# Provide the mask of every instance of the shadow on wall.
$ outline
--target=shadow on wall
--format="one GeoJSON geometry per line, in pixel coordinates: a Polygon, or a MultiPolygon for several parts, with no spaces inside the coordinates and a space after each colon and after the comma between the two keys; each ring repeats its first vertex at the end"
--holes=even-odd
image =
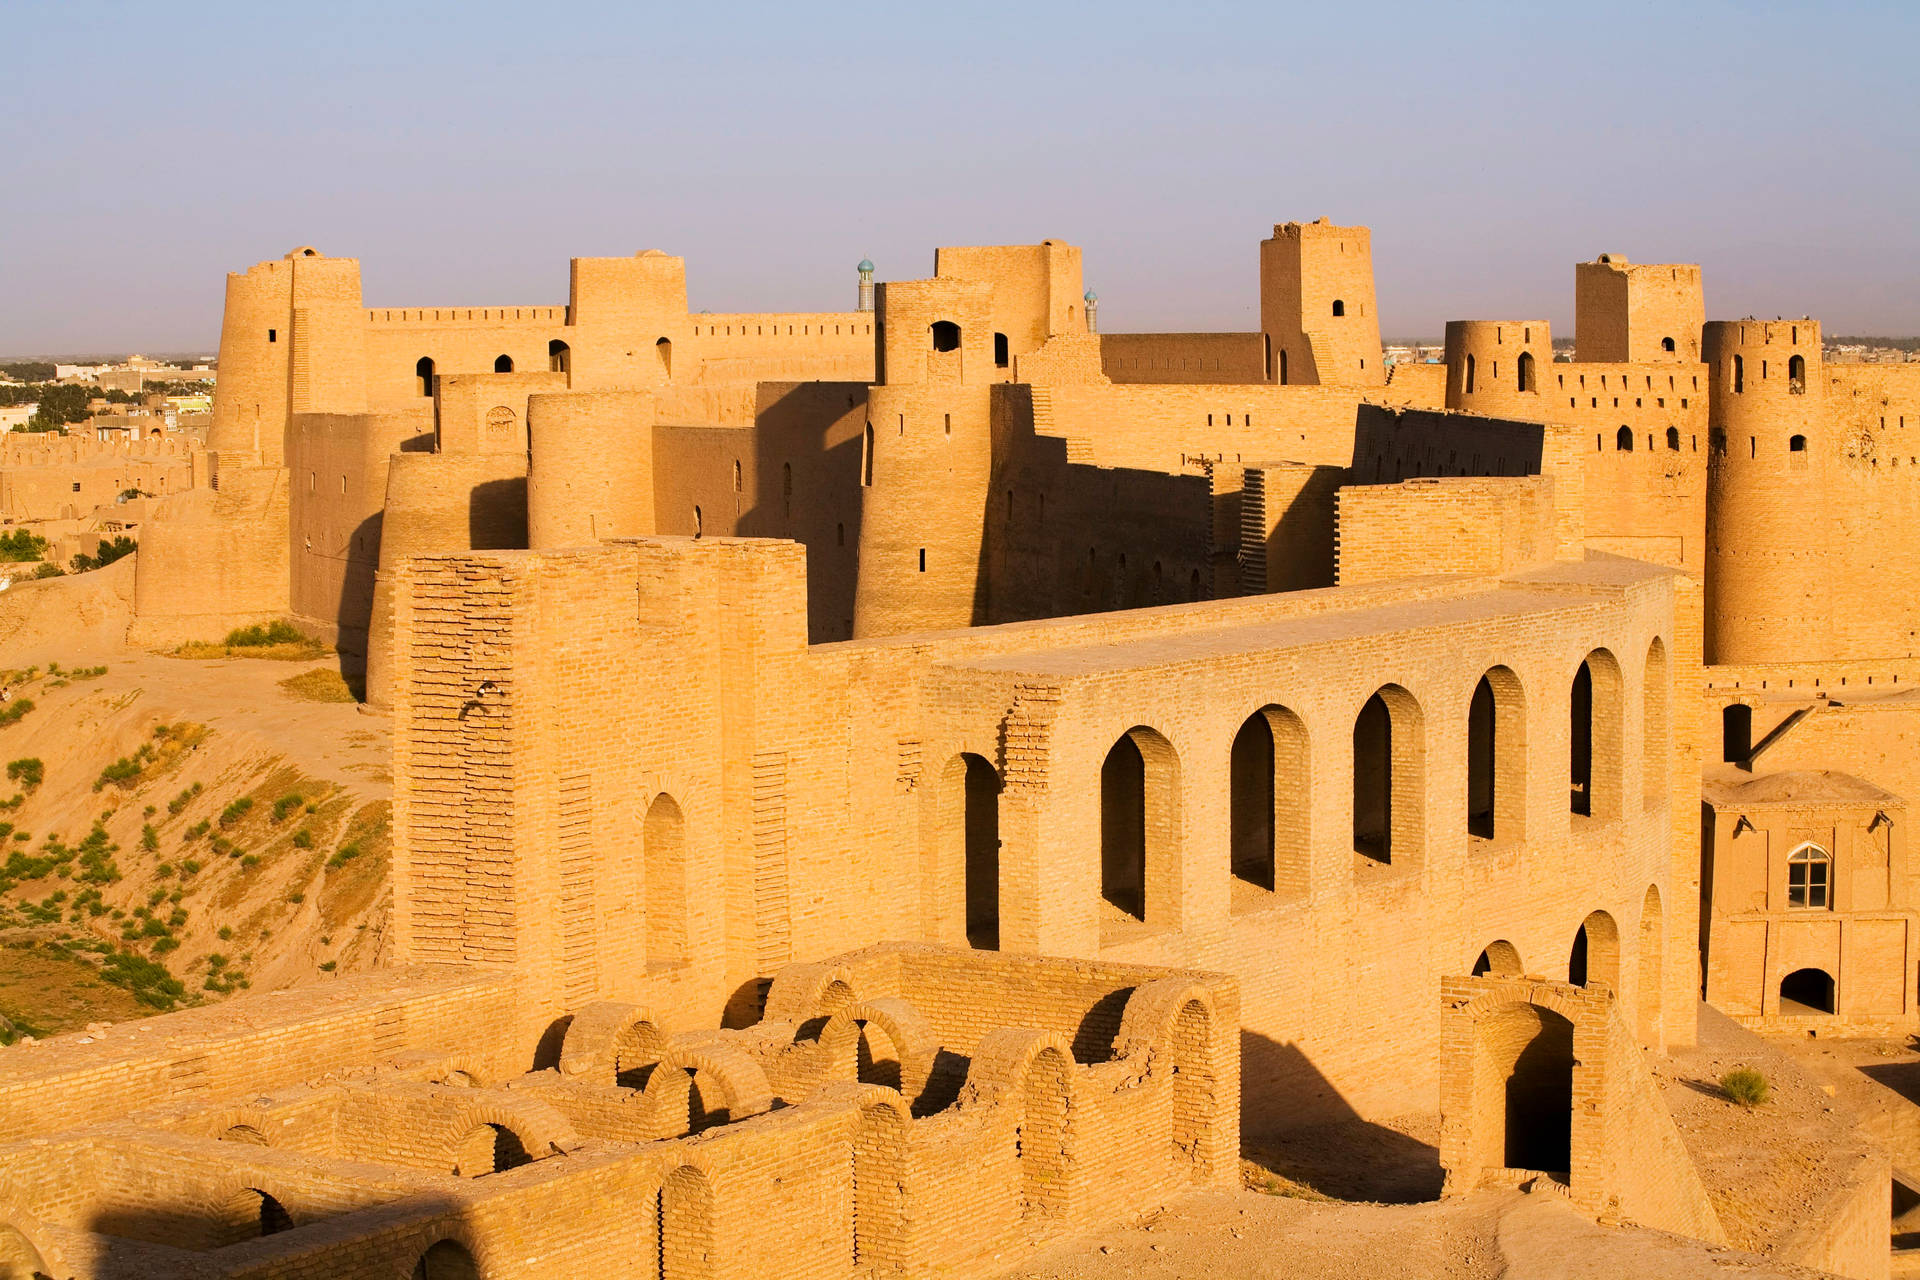
{"type": "Polygon", "coordinates": [[[348,545],[363,549],[346,560],[336,622],[339,640],[337,650],[340,673],[357,700],[365,701],[364,686],[367,644],[369,635],[384,513],[382,510],[361,522],[353,532],[348,545]]]}
{"type": "Polygon", "coordinates": [[[528,543],[527,524],[527,482],[524,476],[482,482],[473,488],[469,501],[469,537],[472,550],[526,549],[528,543]]]}
{"type": "Polygon", "coordinates": [[[1363,1120],[1297,1047],[1245,1029],[1241,1030],[1242,1111],[1242,1158],[1259,1168],[1318,1193],[1339,1199],[1393,1203],[1413,1203],[1439,1199],[1444,1177],[1438,1150],[1438,1116],[1423,1117],[1406,1132],[1363,1120]]]}

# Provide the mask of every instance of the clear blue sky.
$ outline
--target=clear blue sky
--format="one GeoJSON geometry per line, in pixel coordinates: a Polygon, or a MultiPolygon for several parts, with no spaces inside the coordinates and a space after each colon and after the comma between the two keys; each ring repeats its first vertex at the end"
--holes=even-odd
{"type": "Polygon", "coordinates": [[[1257,244],[1274,222],[1318,217],[1373,226],[1381,321],[1388,336],[1437,335],[1447,318],[1544,316],[1571,333],[1572,264],[1602,251],[1704,264],[1709,316],[1815,314],[1834,332],[1920,333],[1920,3],[1372,3],[852,4],[326,3],[12,3],[0,15],[0,138],[8,177],[0,204],[0,353],[212,347],[218,333],[224,274],[304,243],[361,260],[368,305],[563,303],[567,257],[661,248],[686,256],[695,309],[819,309],[852,305],[854,261],[871,254],[884,280],[928,274],[934,245],[1066,239],[1082,245],[1106,329],[1252,328],[1257,314],[1257,244]]]}

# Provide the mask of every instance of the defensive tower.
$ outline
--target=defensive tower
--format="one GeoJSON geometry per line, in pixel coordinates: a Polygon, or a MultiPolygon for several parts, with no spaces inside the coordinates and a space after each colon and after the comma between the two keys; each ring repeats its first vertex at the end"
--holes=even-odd
{"type": "Polygon", "coordinates": [[[1261,246],[1261,321],[1268,382],[1282,383],[1382,386],[1386,380],[1375,300],[1369,228],[1333,226],[1322,217],[1309,224],[1281,223],[1261,246]]]}
{"type": "Polygon", "coordinates": [[[1622,255],[1604,252],[1593,261],[1575,264],[1577,359],[1584,363],[1693,363],[1700,360],[1704,307],[1700,267],[1692,264],[1632,264],[1622,255]]]}

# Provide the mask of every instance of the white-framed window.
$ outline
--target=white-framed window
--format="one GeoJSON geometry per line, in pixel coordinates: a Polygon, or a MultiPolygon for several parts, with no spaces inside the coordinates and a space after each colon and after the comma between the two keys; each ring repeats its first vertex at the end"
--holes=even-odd
{"type": "Polygon", "coordinates": [[[1817,844],[1809,842],[1798,845],[1788,857],[1788,906],[1797,909],[1832,909],[1832,855],[1817,844]]]}

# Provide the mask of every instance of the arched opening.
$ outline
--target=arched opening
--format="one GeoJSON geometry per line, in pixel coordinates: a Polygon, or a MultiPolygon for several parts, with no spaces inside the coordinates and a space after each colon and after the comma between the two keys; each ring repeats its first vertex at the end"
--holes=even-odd
{"type": "Polygon", "coordinates": [[[717,1241],[714,1236],[714,1210],[712,1190],[705,1173],[689,1165],[675,1170],[663,1182],[660,1195],[661,1217],[659,1273],[661,1280],[708,1280],[713,1276],[717,1241]]]}
{"type": "Polygon", "coordinates": [[[1177,761],[1168,741],[1152,729],[1139,725],[1122,736],[1108,752],[1101,769],[1101,889],[1103,901],[1134,920],[1166,923],[1178,918],[1175,894],[1177,887],[1177,761]]]}
{"type": "Polygon", "coordinates": [[[999,815],[1000,777],[991,763],[977,754],[963,753],[953,758],[942,772],[937,820],[943,883],[959,880],[961,921],[967,943],[976,949],[993,950],[999,947],[999,815]]]}
{"type": "Polygon", "coordinates": [[[1743,703],[1730,703],[1722,709],[1723,763],[1745,764],[1752,750],[1752,707],[1743,703]]]}
{"type": "Polygon", "coordinates": [[[1681,447],[1679,433],[1677,427],[1668,427],[1665,434],[1667,448],[1671,451],[1679,451],[1681,447]]]}
{"type": "Polygon", "coordinates": [[[1274,887],[1274,811],[1275,789],[1274,746],[1272,731],[1265,716],[1257,712],[1244,722],[1231,745],[1229,768],[1230,792],[1230,866],[1233,877],[1270,892],[1274,887]]]}
{"type": "Polygon", "coordinates": [[[1530,352],[1521,352],[1517,362],[1517,389],[1521,392],[1538,392],[1535,377],[1535,361],[1530,352]]]}
{"type": "Polygon", "coordinates": [[[1263,365],[1268,382],[1274,381],[1274,364],[1271,334],[1263,333],[1263,365]]]}
{"type": "Polygon", "coordinates": [[[1661,345],[1663,352],[1672,353],[1676,351],[1676,341],[1671,337],[1666,337],[1662,339],[1661,345]]]}
{"type": "Polygon", "coordinates": [[[518,1135],[503,1125],[487,1123],[474,1126],[455,1146],[453,1176],[468,1178],[480,1177],[522,1166],[531,1162],[531,1158],[518,1135]]]}
{"type": "Polygon", "coordinates": [[[1354,851],[1365,859],[1382,864],[1412,860],[1420,846],[1420,727],[1418,705],[1404,688],[1389,685],[1371,695],[1356,717],[1352,735],[1353,761],[1352,815],[1354,851]]]}
{"type": "Polygon", "coordinates": [[[257,1221],[259,1234],[263,1236],[274,1234],[292,1229],[295,1224],[291,1216],[278,1199],[268,1193],[253,1189],[253,1194],[258,1197],[257,1221]]]}
{"type": "Polygon", "coordinates": [[[1479,955],[1471,970],[1471,976],[1517,976],[1523,974],[1523,967],[1516,948],[1507,940],[1496,940],[1488,945],[1479,955]]]}
{"type": "Polygon", "coordinates": [[[732,463],[732,483],[733,491],[738,494],[743,492],[743,468],[740,459],[735,459],[732,463]]]}
{"type": "Polygon", "coordinates": [[[1502,665],[1489,670],[1478,683],[1470,701],[1468,717],[1468,776],[1467,819],[1469,835],[1487,841],[1510,841],[1522,838],[1525,814],[1525,743],[1524,698],[1517,675],[1502,665]]]}
{"type": "Polygon", "coordinates": [[[1476,374],[1476,359],[1470,352],[1465,358],[1464,379],[1464,393],[1473,394],[1475,390],[1476,374]]]}
{"type": "Polygon", "coordinates": [[[1787,974],[1780,983],[1780,1014],[1788,1016],[1832,1015],[1837,1011],[1835,981],[1831,975],[1819,968],[1802,968],[1787,974]]]}
{"type": "Polygon", "coordinates": [[[858,1034],[855,1044],[855,1078],[859,1083],[879,1085],[899,1091],[903,1083],[903,1049],[882,1025],[870,1019],[858,1022],[858,1034]]]}
{"type": "Polygon", "coordinates": [[[1024,1114],[1020,1128],[1019,1154],[1022,1176],[1022,1217],[1049,1219],[1063,1217],[1068,1207],[1066,1131],[1071,1063],[1054,1047],[1042,1048],[1028,1069],[1024,1090],[1024,1114]]]}
{"type": "Polygon", "coordinates": [[[1803,393],[1805,389],[1805,360],[1803,356],[1796,354],[1791,356],[1788,362],[1788,370],[1789,392],[1796,394],[1803,393]]]}
{"type": "Polygon", "coordinates": [[[429,357],[423,357],[416,362],[415,374],[417,381],[417,393],[422,396],[432,396],[434,392],[435,362],[429,357]]]}
{"type": "Polygon", "coordinates": [[[698,539],[703,535],[703,514],[702,509],[697,503],[694,508],[694,537],[698,539]]]}
{"type": "Polygon", "coordinates": [[[865,425],[862,461],[862,487],[870,487],[873,483],[875,431],[872,425],[870,421],[865,425]]]}
{"type": "Polygon", "coordinates": [[[1807,443],[1805,435],[1799,434],[1790,436],[1789,445],[1790,452],[1799,453],[1805,452],[1807,443]]]}
{"type": "Polygon", "coordinates": [[[1573,1068],[1573,1023],[1562,1015],[1534,1005],[1518,1005],[1483,1020],[1480,1028],[1482,1065],[1492,1079],[1499,1081],[1502,1095],[1497,1149],[1505,1167],[1567,1176],[1571,1166],[1571,1127],[1573,1068]]]}
{"type": "Polygon", "coordinates": [[[1631,428],[1623,424],[1616,433],[1616,450],[1630,452],[1634,447],[1634,438],[1631,428]]]}
{"type": "Polygon", "coordinates": [[[1656,637],[1649,644],[1643,670],[1643,741],[1642,760],[1643,808],[1656,809],[1666,802],[1672,767],[1671,751],[1669,669],[1666,647],[1660,638],[1656,637]]]}
{"type": "Polygon", "coordinates": [[[993,334],[994,348],[994,360],[996,367],[1005,368],[1010,364],[1009,344],[1007,335],[997,332],[993,334]]]}
{"type": "Polygon", "coordinates": [[[1833,906],[1832,855],[1817,843],[1803,842],[1792,850],[1788,858],[1787,902],[1789,907],[1816,910],[1831,910],[1833,906]]]}
{"type": "Polygon", "coordinates": [[[643,823],[645,957],[648,966],[684,964],[688,957],[687,914],[688,895],[684,815],[674,798],[663,792],[649,805],[643,823]]]}
{"type": "Polygon", "coordinates": [[[1332,303],[1332,315],[1336,317],[1340,317],[1345,315],[1345,310],[1344,301],[1340,299],[1335,299],[1332,303]]]}
{"type": "Polygon", "coordinates": [[[495,360],[493,368],[494,373],[512,373],[514,369],[514,362],[509,355],[501,354],[495,360]]]}
{"type": "Polygon", "coordinates": [[[555,373],[570,374],[571,366],[570,347],[566,342],[556,339],[548,343],[549,371],[555,373]]]}
{"type": "Polygon", "coordinates": [[[443,1240],[429,1247],[417,1260],[412,1273],[412,1280],[480,1280],[477,1265],[471,1253],[459,1243],[449,1240],[443,1240]]]}
{"type": "Polygon", "coordinates": [[[656,355],[661,373],[665,376],[671,377],[672,343],[668,338],[663,336],[656,341],[655,347],[656,355]]]}
{"type": "Polygon", "coordinates": [[[646,1020],[638,1020],[623,1028],[614,1038],[613,1053],[614,1078],[616,1086],[633,1089],[642,1089],[654,1064],[660,1059],[664,1038],[656,1025],[646,1020]]]}
{"type": "Polygon", "coordinates": [[[935,321],[931,327],[932,349],[938,352],[947,352],[957,350],[961,344],[961,330],[959,324],[949,321],[935,321]]]}
{"type": "Polygon", "coordinates": [[[1279,384],[1284,385],[1289,384],[1288,361],[1288,351],[1283,347],[1279,354],[1279,384]]]}
{"type": "Polygon", "coordinates": [[[1618,930],[1613,918],[1606,911],[1594,911],[1588,916],[1577,932],[1569,954],[1569,983],[1576,986],[1586,986],[1597,981],[1618,994],[1620,987],[1620,946],[1618,930]]]}
{"type": "Polygon", "coordinates": [[[22,1232],[8,1224],[0,1223],[0,1280],[37,1280],[52,1273],[48,1264],[34,1245],[22,1232]]]}
{"type": "Polygon", "coordinates": [[[1732,358],[1732,377],[1733,381],[1732,390],[1736,393],[1744,393],[1744,361],[1742,355],[1736,354],[1732,358]]]}
{"type": "Polygon", "coordinates": [[[221,1133],[218,1140],[264,1147],[269,1145],[264,1135],[256,1127],[249,1125],[242,1124],[231,1126],[221,1133]]]}
{"type": "Polygon", "coordinates": [[[1650,885],[1644,897],[1639,936],[1638,996],[1636,1027],[1642,1045],[1656,1049],[1660,1044],[1663,1024],[1662,1013],[1664,937],[1662,904],[1657,886],[1650,885]]]}
{"type": "Polygon", "coordinates": [[[1569,736],[1570,812],[1600,820],[1620,817],[1620,772],[1622,764],[1621,718],[1621,682],[1618,664],[1606,650],[1595,650],[1580,664],[1571,683],[1569,703],[1569,736]]]}

